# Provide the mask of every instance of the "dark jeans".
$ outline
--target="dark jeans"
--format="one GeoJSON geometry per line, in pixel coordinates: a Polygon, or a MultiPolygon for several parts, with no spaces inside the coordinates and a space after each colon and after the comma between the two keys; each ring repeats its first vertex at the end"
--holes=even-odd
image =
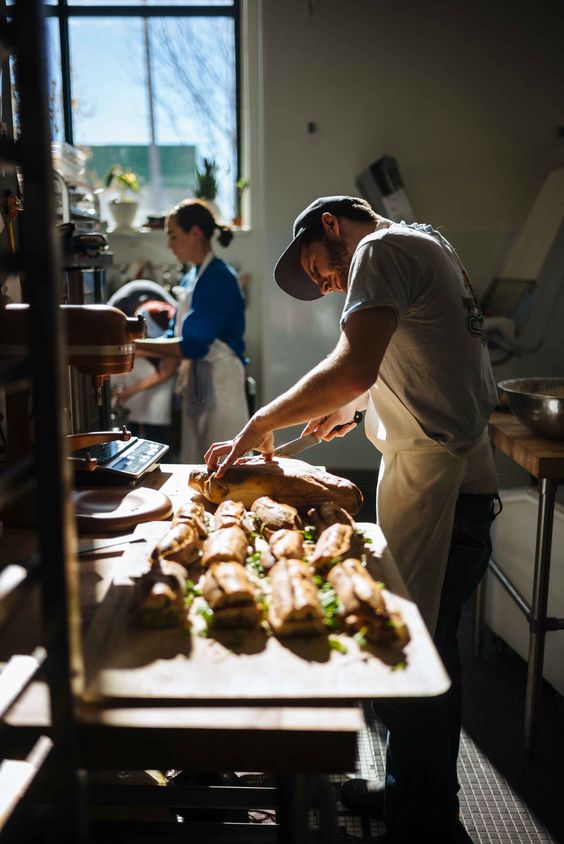
{"type": "Polygon", "coordinates": [[[427,841],[438,844],[454,841],[454,825],[458,816],[458,793],[457,760],[460,740],[462,683],[457,637],[462,605],[471,596],[485,572],[491,553],[490,527],[494,517],[494,496],[476,495],[460,495],[457,502],[453,530],[434,641],[451,681],[451,686],[445,694],[434,698],[408,699],[372,702],[374,710],[388,728],[385,800],[385,818],[391,840],[399,842],[427,841]]]}

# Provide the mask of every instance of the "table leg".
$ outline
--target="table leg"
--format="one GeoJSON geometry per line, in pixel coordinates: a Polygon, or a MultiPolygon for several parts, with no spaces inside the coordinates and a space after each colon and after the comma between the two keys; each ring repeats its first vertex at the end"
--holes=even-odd
{"type": "Polygon", "coordinates": [[[278,794],[277,813],[277,822],[279,826],[278,844],[307,844],[308,837],[309,793],[306,776],[298,774],[292,775],[280,775],[276,777],[278,794]]]}
{"type": "Polygon", "coordinates": [[[321,844],[337,844],[337,817],[335,793],[328,775],[307,775],[295,774],[277,776],[278,801],[277,808],[278,838],[279,844],[312,844],[317,841],[321,844]],[[316,831],[310,830],[310,810],[316,808],[318,822],[316,831]]]}
{"type": "Polygon", "coordinates": [[[544,643],[546,631],[545,623],[547,614],[547,608],[555,496],[557,484],[554,480],[540,479],[539,484],[539,505],[534,570],[533,598],[529,626],[530,630],[524,728],[524,738],[527,749],[532,749],[536,716],[541,687],[544,655],[544,643]]]}

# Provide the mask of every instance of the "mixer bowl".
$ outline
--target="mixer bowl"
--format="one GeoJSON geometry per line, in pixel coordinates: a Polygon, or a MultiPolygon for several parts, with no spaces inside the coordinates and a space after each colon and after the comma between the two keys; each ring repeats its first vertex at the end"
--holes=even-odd
{"type": "Polygon", "coordinates": [[[515,416],[530,430],[542,436],[554,439],[564,439],[564,377],[534,377],[505,380],[498,383],[498,387],[507,394],[510,407],[515,416]]]}

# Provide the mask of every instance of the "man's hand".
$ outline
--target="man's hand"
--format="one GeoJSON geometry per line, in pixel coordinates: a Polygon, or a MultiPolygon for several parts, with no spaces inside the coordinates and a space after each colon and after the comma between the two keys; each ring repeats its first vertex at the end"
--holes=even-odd
{"type": "Polygon", "coordinates": [[[274,448],[273,430],[265,430],[254,416],[233,440],[212,444],[205,455],[205,461],[209,470],[216,470],[217,479],[222,477],[230,466],[249,451],[254,450],[261,452],[264,460],[268,461],[272,460],[274,448]],[[225,455],[225,459],[219,464],[220,458],[225,455]]]}
{"type": "Polygon", "coordinates": [[[351,402],[329,415],[310,420],[302,432],[302,436],[313,433],[321,439],[325,441],[330,441],[336,437],[344,437],[358,425],[354,420],[354,415],[359,410],[363,410],[367,407],[368,393],[351,402]]]}

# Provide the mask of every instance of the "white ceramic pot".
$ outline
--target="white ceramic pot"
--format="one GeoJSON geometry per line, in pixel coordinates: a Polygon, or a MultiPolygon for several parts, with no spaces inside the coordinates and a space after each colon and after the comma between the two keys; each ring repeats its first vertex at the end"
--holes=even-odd
{"type": "Polygon", "coordinates": [[[132,226],[139,204],[136,200],[125,200],[123,201],[114,199],[108,204],[115,223],[115,230],[130,230],[132,226]]]}

